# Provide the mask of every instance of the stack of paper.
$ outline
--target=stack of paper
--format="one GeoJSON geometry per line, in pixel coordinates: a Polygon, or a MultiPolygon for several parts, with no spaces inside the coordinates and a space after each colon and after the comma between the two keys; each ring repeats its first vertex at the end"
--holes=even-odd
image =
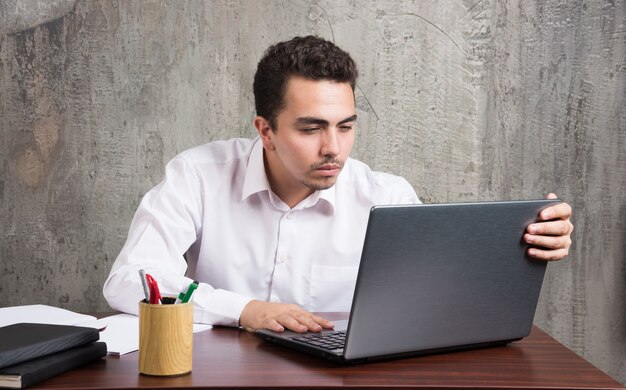
{"type": "Polygon", "coordinates": [[[55,307],[44,305],[28,305],[24,306],[17,306],[0,308],[0,327],[11,325],[17,323],[38,323],[62,325],[77,325],[97,328],[97,326],[91,326],[97,321],[96,317],[77,313],[67,310],[55,307]]]}

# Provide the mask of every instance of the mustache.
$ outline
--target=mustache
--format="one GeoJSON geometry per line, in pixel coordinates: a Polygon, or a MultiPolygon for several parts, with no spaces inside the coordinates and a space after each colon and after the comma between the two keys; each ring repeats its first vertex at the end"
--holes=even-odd
{"type": "Polygon", "coordinates": [[[334,158],[327,158],[323,160],[313,164],[310,167],[312,171],[316,170],[326,165],[334,165],[341,169],[342,167],[343,169],[344,161],[339,160],[334,158]]]}

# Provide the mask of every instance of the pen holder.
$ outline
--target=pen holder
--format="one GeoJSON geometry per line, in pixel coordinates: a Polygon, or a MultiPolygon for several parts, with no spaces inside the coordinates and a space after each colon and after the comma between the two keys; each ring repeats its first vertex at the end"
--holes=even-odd
{"type": "Polygon", "coordinates": [[[139,372],[147,375],[162,376],[183,375],[191,372],[192,368],[193,322],[193,303],[171,304],[149,304],[142,301],[139,304],[139,372]]]}

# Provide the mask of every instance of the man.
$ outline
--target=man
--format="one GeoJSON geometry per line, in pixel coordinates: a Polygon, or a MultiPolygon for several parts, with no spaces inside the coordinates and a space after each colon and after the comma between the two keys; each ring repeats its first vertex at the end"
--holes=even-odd
{"type": "MultiPolygon", "coordinates": [[[[194,279],[201,283],[194,297],[194,320],[198,322],[244,327],[251,330],[262,328],[281,331],[285,328],[300,332],[332,328],[333,323],[310,312],[349,310],[370,208],[376,204],[420,203],[408,181],[399,177],[370,170],[366,165],[349,157],[354,142],[356,117],[354,95],[357,72],[355,64],[348,54],[329,42],[309,35],[276,44],[268,49],[258,65],[254,83],[257,116],[253,122],[259,136],[256,140],[236,139],[206,144],[181,153],[167,165],[165,179],[145,195],[134,217],[126,244],[119,255],[104,286],[104,295],[112,308],[136,314],[142,293],[138,269],[144,269],[158,280],[163,295],[177,295],[194,279]]],[[[529,255],[538,259],[555,260],[566,256],[571,243],[570,206],[564,203],[544,210],[539,218],[543,221],[529,226],[523,240],[530,244],[529,255]]]]}

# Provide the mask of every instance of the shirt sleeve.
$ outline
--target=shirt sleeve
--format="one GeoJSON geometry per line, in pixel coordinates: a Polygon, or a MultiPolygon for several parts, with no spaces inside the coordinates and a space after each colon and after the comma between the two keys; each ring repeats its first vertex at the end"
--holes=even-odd
{"type": "Polygon", "coordinates": [[[420,204],[422,203],[418,197],[410,183],[404,178],[399,176],[395,176],[395,181],[392,187],[392,191],[390,204],[420,204]]]}
{"type": "MultiPolygon", "coordinates": [[[[113,309],[133,314],[138,314],[138,303],[145,297],[138,270],[143,269],[157,280],[162,296],[176,296],[187,287],[193,280],[185,276],[187,269],[187,263],[183,255],[196,240],[201,231],[201,224],[203,212],[202,191],[198,178],[183,157],[178,156],[167,165],[164,180],[144,196],[133,218],[126,243],[119,254],[103,287],[104,297],[113,309]]],[[[237,326],[241,312],[251,298],[232,292],[214,288],[206,283],[201,283],[194,295],[194,321],[198,322],[231,326],[237,326]]]]}

